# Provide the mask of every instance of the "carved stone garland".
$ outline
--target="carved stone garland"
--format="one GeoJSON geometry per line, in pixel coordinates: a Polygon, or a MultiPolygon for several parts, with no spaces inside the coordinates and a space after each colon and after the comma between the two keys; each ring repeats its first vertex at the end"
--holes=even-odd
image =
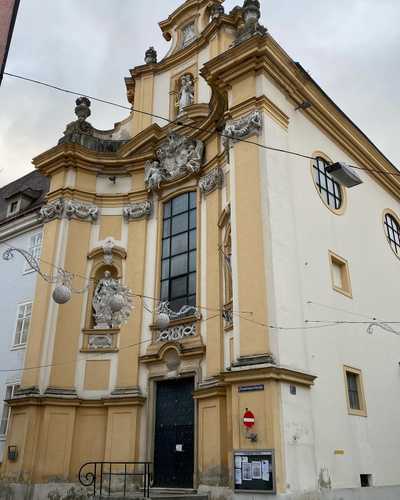
{"type": "Polygon", "coordinates": [[[150,216],[152,213],[153,206],[151,201],[143,201],[145,202],[132,203],[123,209],[123,215],[126,221],[134,220],[150,216]]]}
{"type": "Polygon", "coordinates": [[[40,217],[44,222],[48,222],[56,218],[63,218],[83,220],[87,220],[94,223],[98,218],[99,210],[96,205],[84,203],[78,200],[72,200],[60,198],[56,201],[43,206],[40,211],[40,217]]]}
{"type": "Polygon", "coordinates": [[[161,183],[175,180],[183,177],[189,174],[199,172],[203,163],[204,145],[202,141],[190,138],[174,133],[172,133],[156,152],[156,160],[148,161],[145,167],[145,185],[148,191],[152,191],[160,189],[161,183]]]}
{"type": "Polygon", "coordinates": [[[216,189],[220,189],[222,187],[224,178],[223,170],[221,168],[217,167],[201,178],[199,182],[199,187],[201,192],[205,195],[209,194],[216,189]]]}

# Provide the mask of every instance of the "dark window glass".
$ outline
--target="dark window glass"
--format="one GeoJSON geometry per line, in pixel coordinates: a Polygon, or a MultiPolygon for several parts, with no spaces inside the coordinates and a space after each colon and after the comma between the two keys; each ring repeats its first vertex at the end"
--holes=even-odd
{"type": "Polygon", "coordinates": [[[188,256],[186,253],[172,258],[171,261],[171,267],[170,276],[173,277],[187,274],[188,270],[188,256]]]}
{"type": "Polygon", "coordinates": [[[171,280],[171,298],[174,299],[184,297],[188,296],[187,295],[187,276],[182,276],[182,277],[171,280]]]}
{"type": "Polygon", "coordinates": [[[171,255],[175,255],[187,252],[188,248],[188,237],[187,233],[183,233],[181,234],[173,237],[171,241],[171,255]]]}
{"type": "Polygon", "coordinates": [[[172,218],[172,234],[175,235],[180,233],[185,232],[188,230],[188,217],[187,213],[183,213],[172,218]]]}
{"type": "Polygon", "coordinates": [[[164,221],[163,232],[163,237],[165,238],[169,236],[170,236],[171,226],[171,221],[167,219],[167,220],[164,221]]]}
{"type": "Polygon", "coordinates": [[[168,202],[164,204],[164,218],[170,217],[171,215],[171,202],[168,202]]]}
{"type": "Polygon", "coordinates": [[[196,230],[191,230],[189,234],[189,246],[190,250],[192,250],[196,249],[196,230]]]}
{"type": "Polygon", "coordinates": [[[392,214],[386,213],[385,215],[385,219],[384,223],[387,237],[392,248],[395,253],[400,256],[400,226],[396,219],[392,214]]]}
{"type": "Polygon", "coordinates": [[[342,191],[338,182],[336,182],[326,170],[329,165],[323,158],[319,157],[315,159],[313,166],[313,172],[314,180],[319,191],[321,197],[328,206],[336,210],[340,209],[343,201],[342,191]]]}
{"type": "Polygon", "coordinates": [[[348,389],[349,399],[350,408],[355,410],[359,410],[361,409],[360,402],[358,386],[358,375],[354,373],[350,372],[346,372],[348,389]]]}
{"type": "Polygon", "coordinates": [[[169,301],[171,310],[178,311],[185,305],[196,305],[196,193],[192,192],[180,195],[165,204],[163,212],[162,270],[161,275],[161,290],[160,295],[162,300],[169,301]]]}
{"type": "Polygon", "coordinates": [[[173,216],[179,214],[183,212],[187,212],[188,210],[188,197],[189,196],[185,195],[183,196],[179,196],[173,199],[172,202],[172,214],[173,216]]]}

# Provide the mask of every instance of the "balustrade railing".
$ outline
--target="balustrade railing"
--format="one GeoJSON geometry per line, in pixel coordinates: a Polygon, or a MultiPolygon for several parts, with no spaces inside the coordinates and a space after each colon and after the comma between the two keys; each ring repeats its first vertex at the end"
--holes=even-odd
{"type": "Polygon", "coordinates": [[[134,496],[137,498],[143,491],[143,498],[149,498],[151,478],[151,462],[90,462],[83,464],[79,471],[79,483],[86,488],[89,496],[100,498],[109,498],[115,496],[134,496]]]}

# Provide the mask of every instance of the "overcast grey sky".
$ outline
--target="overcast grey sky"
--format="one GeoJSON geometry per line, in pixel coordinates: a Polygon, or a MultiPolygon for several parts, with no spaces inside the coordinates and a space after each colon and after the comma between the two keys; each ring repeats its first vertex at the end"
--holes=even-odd
{"type": "MultiPolygon", "coordinates": [[[[400,167],[400,128],[397,121],[400,108],[400,0],[261,0],[263,23],[275,38],[294,60],[299,61],[327,93],[369,137],[393,163],[400,167]]],[[[6,70],[12,72],[127,105],[123,78],[129,75],[128,69],[143,63],[144,51],[151,45],[155,46],[161,59],[169,48],[162,36],[157,23],[165,18],[184,0],[21,0],[6,70]]],[[[5,76],[0,91],[0,186],[23,175],[32,169],[31,159],[56,144],[68,122],[74,119],[74,97],[5,76]]],[[[128,114],[114,107],[93,102],[90,121],[97,128],[108,129],[128,114]]],[[[236,5],[241,5],[244,0],[225,0],[225,8],[228,12],[236,5]]]]}

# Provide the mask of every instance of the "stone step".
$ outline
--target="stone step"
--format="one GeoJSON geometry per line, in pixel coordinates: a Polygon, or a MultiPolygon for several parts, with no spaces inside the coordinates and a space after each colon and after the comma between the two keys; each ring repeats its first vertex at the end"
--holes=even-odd
{"type": "MultiPolygon", "coordinates": [[[[209,500],[207,495],[192,493],[194,494],[177,493],[163,494],[159,493],[155,494],[151,492],[150,497],[151,500],[209,500]]],[[[92,497],[96,500],[105,500],[105,498],[110,498],[110,500],[128,500],[126,499],[134,500],[132,499],[139,500],[143,500],[143,496],[136,494],[136,496],[132,495],[128,496],[116,496],[112,495],[111,497],[107,497],[103,495],[102,497],[98,496],[92,497]]]]}

